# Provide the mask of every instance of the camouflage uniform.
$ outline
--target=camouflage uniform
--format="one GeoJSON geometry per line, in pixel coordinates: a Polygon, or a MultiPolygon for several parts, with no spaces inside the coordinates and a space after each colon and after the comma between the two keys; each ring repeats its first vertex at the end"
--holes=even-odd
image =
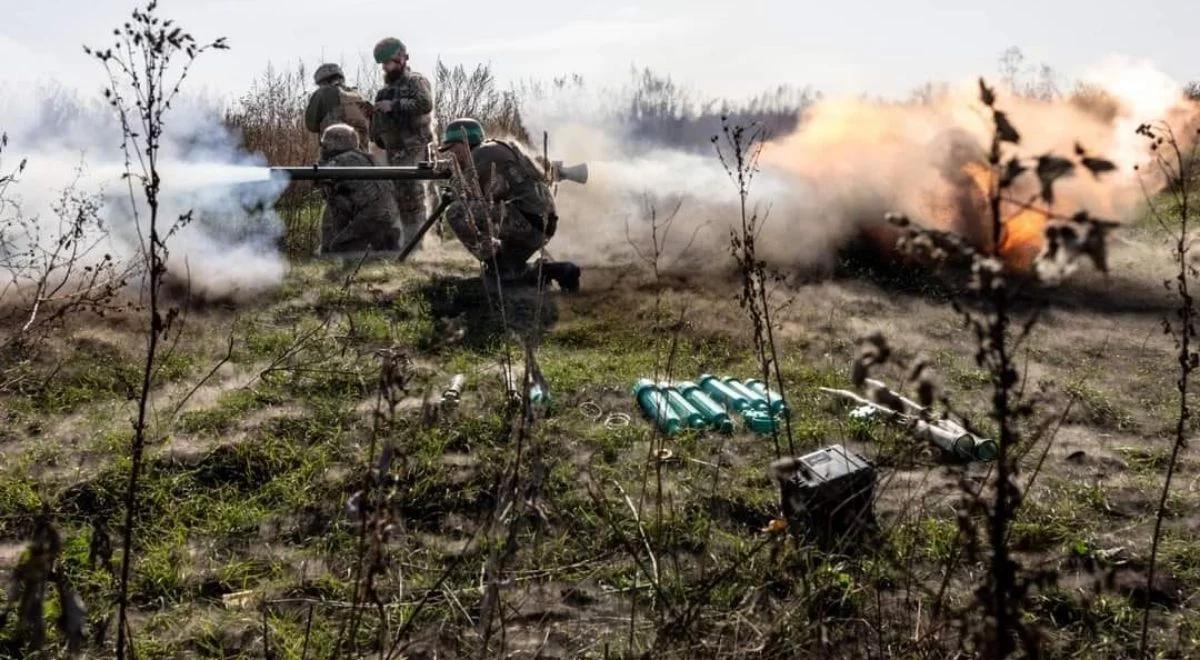
{"type": "Polygon", "coordinates": [[[555,233],[558,217],[545,175],[515,144],[488,139],[470,152],[478,183],[477,189],[470,180],[470,171],[466,172],[468,181],[455,181],[460,197],[446,210],[446,218],[458,238],[475,257],[490,264],[493,259],[502,274],[515,275],[523,271],[529,258],[544,246],[555,233]]]}
{"type": "MultiPolygon", "coordinates": [[[[323,182],[321,187],[327,199],[322,222],[321,253],[393,250],[399,249],[400,235],[393,222],[396,212],[394,192],[389,181],[375,180],[346,180],[323,182]]],[[[336,123],[325,131],[322,138],[322,166],[374,166],[370,155],[354,147],[356,136],[351,126],[336,123]]]]}
{"type": "Polygon", "coordinates": [[[359,147],[364,148],[369,144],[368,139],[369,123],[367,111],[359,106],[366,105],[366,101],[354,90],[346,87],[340,83],[330,83],[326,82],[319,85],[317,90],[311,94],[306,110],[305,117],[306,128],[311,132],[321,135],[325,129],[334,124],[343,123],[352,126],[358,135],[359,147]]]}
{"type": "MultiPolygon", "coordinates": [[[[405,69],[401,78],[378,91],[375,101],[393,101],[390,112],[375,111],[371,118],[370,135],[373,142],[386,151],[388,166],[411,166],[424,159],[426,146],[433,140],[431,113],[434,108],[430,83],[421,74],[405,69]]],[[[426,218],[425,185],[420,181],[395,181],[394,186],[399,219],[406,241],[426,218]]]]}

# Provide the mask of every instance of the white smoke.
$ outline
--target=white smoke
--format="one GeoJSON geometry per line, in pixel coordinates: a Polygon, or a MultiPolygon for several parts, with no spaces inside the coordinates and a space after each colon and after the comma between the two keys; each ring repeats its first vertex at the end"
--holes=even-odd
{"type": "Polygon", "coordinates": [[[1181,85],[1147,60],[1136,60],[1128,57],[1113,55],[1085,73],[1082,82],[1105,90],[1119,101],[1122,110],[1113,121],[1113,142],[1109,156],[1121,169],[1128,170],[1145,160],[1146,139],[1136,133],[1136,128],[1143,123],[1167,119],[1173,109],[1181,105],[1181,85]]]}
{"type": "MultiPolygon", "coordinates": [[[[714,149],[706,153],[629,143],[617,126],[607,131],[579,124],[560,125],[551,132],[566,162],[587,161],[590,177],[585,187],[563,182],[557,198],[561,218],[556,250],[589,265],[611,264],[647,256],[652,248],[652,223],[659,223],[658,236],[663,254],[658,266],[670,272],[698,267],[714,272],[734,264],[730,251],[730,230],[740,226],[741,213],[738,190],[714,149]]],[[[780,235],[785,217],[808,213],[814,223],[821,222],[816,210],[806,207],[806,187],[776,168],[759,169],[750,183],[748,214],[754,216],[764,235],[782,238],[783,244],[760,245],[760,250],[768,259],[782,250],[792,259],[812,264],[822,258],[814,244],[780,235]]]]}
{"type": "MultiPolygon", "coordinates": [[[[558,232],[548,248],[555,258],[573,260],[584,266],[619,266],[640,261],[651,255],[655,222],[662,252],[658,267],[668,272],[700,268],[711,271],[734,265],[729,252],[729,229],[740,217],[738,192],[711,144],[697,145],[702,148],[688,152],[633,136],[630,126],[620,120],[621,106],[612,90],[594,90],[578,87],[523,100],[522,110],[527,124],[539,137],[544,129],[549,137],[549,157],[569,165],[586,161],[590,178],[584,186],[565,181],[559,185],[556,199],[560,218],[558,232]]],[[[794,182],[777,171],[760,172],[752,185],[753,199],[795,204],[794,182]]],[[[756,207],[765,218],[768,208],[756,207]]]]}
{"type": "MultiPolygon", "coordinates": [[[[200,98],[179,96],[167,114],[158,167],[161,177],[159,228],[164,232],[184,216],[191,217],[168,239],[168,278],[200,298],[239,298],[256,295],[279,284],[287,265],[276,244],[283,227],[272,205],[286,184],[267,177],[262,159],[239,151],[237,138],[222,124],[219,104],[200,98]]],[[[108,235],[92,256],[106,253],[128,264],[139,259],[148,216],[139,182],[124,178],[126,167],[121,145],[122,133],[113,109],[98,100],[82,101],[77,94],[52,85],[35,91],[0,88],[0,128],[10,139],[0,165],[7,172],[22,158],[27,164],[19,179],[8,188],[8,196],[23,216],[37,223],[42,241],[56,239],[57,221],[53,205],[65,189],[100,197],[99,216],[108,235]]],[[[142,172],[135,159],[131,171],[142,172]]]]}

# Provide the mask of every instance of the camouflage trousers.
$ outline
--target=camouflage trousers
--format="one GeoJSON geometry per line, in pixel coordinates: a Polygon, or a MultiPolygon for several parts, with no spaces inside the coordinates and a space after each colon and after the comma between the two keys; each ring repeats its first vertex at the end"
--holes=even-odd
{"type": "MultiPolygon", "coordinates": [[[[406,244],[427,217],[426,196],[426,181],[394,181],[395,195],[398,213],[397,218],[402,234],[401,245],[406,244]]],[[[415,166],[421,159],[416,149],[387,150],[387,164],[393,166],[415,166]]]]}
{"type": "Polygon", "coordinates": [[[445,217],[455,235],[471,254],[481,261],[490,264],[493,260],[501,271],[513,273],[520,271],[531,256],[543,247],[548,240],[542,231],[517,210],[503,205],[493,205],[480,201],[465,201],[459,200],[451,204],[447,209],[445,217]]]}

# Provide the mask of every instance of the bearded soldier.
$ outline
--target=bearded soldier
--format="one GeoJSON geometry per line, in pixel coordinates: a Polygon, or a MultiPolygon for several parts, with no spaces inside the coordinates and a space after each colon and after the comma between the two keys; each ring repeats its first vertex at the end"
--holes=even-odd
{"type": "Polygon", "coordinates": [[[487,140],[481,124],[473,119],[459,119],[449,123],[444,132],[440,150],[451,154],[455,162],[456,179],[451,183],[457,199],[446,210],[446,218],[455,234],[467,249],[501,280],[536,283],[538,276],[557,282],[564,291],[575,291],[579,288],[580,269],[571,262],[542,261],[532,265],[527,263],[530,257],[544,247],[557,230],[558,215],[545,170],[513,141],[487,140]]]}
{"type": "MultiPolygon", "coordinates": [[[[397,250],[399,246],[400,235],[394,224],[396,209],[394,192],[389,181],[379,180],[342,180],[322,182],[321,188],[327,198],[322,223],[321,253],[397,250]]],[[[350,167],[374,166],[371,156],[358,148],[358,139],[354,128],[346,124],[334,124],[324,130],[321,140],[321,166],[350,167]]]]}
{"type": "MultiPolygon", "coordinates": [[[[408,68],[408,55],[404,44],[397,39],[389,37],[380,41],[374,48],[374,60],[383,66],[386,86],[377,93],[369,132],[373,142],[386,152],[387,164],[395,166],[411,166],[426,158],[426,147],[433,140],[431,115],[433,107],[431,86],[426,78],[408,68]]],[[[394,185],[399,220],[406,241],[414,234],[426,217],[425,188],[421,181],[395,181],[394,185]]]]}
{"type": "Polygon", "coordinates": [[[334,124],[341,123],[351,125],[359,136],[359,148],[365,148],[368,143],[369,119],[371,107],[356,90],[345,86],[345,78],[340,66],[334,63],[326,63],[319,66],[314,73],[314,81],[318,87],[310,96],[305,115],[306,128],[319,137],[325,129],[334,124]]]}

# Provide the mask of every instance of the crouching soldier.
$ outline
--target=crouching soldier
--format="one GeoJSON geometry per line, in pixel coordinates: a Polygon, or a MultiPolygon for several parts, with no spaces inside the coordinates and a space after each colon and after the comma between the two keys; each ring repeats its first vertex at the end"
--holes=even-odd
{"type": "Polygon", "coordinates": [[[568,262],[540,261],[534,264],[527,263],[532,255],[542,249],[555,234],[558,216],[545,171],[515,143],[503,140],[486,140],[481,123],[471,119],[457,119],[445,127],[440,150],[451,154],[456,164],[452,186],[456,199],[446,210],[446,218],[455,234],[472,255],[484,263],[487,270],[505,281],[536,283],[538,276],[556,282],[564,291],[577,291],[579,286],[580,270],[575,264],[568,262]]]}
{"type": "MultiPolygon", "coordinates": [[[[399,246],[400,232],[394,225],[396,206],[393,185],[387,180],[342,180],[321,182],[320,186],[326,199],[322,225],[321,253],[328,253],[396,250],[399,246]]],[[[321,166],[350,167],[365,167],[374,165],[370,156],[358,148],[358,137],[354,128],[346,124],[334,124],[325,129],[321,138],[321,166]]]]}

